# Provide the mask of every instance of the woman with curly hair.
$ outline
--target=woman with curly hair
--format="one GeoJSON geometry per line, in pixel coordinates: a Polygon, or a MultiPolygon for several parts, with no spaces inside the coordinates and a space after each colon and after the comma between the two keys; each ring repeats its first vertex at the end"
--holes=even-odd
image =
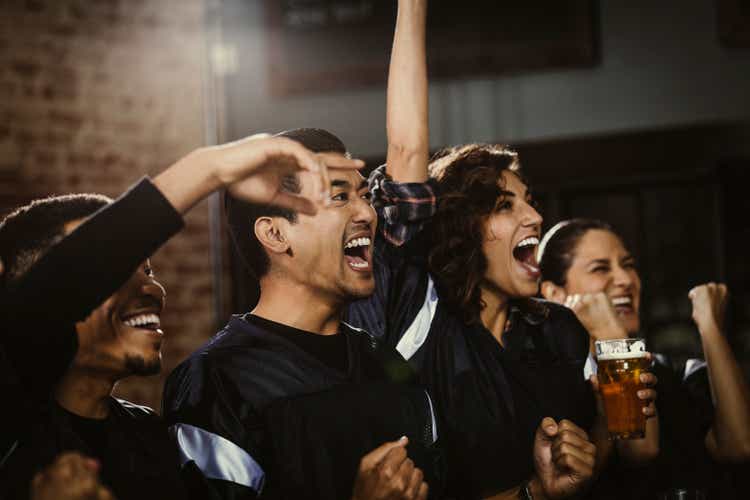
{"type": "Polygon", "coordinates": [[[593,474],[595,450],[586,429],[591,429],[596,414],[592,390],[581,374],[588,354],[588,334],[572,312],[561,306],[531,298],[537,293],[540,272],[534,256],[539,240],[542,220],[535,207],[515,153],[500,146],[473,144],[442,151],[428,166],[427,82],[424,41],[426,0],[401,0],[389,74],[387,119],[388,143],[387,164],[371,174],[370,183],[380,225],[372,256],[377,288],[373,297],[356,303],[348,310],[347,322],[364,328],[395,346],[417,371],[439,411],[438,436],[446,451],[449,496],[459,498],[563,498],[579,493],[593,474]]]}

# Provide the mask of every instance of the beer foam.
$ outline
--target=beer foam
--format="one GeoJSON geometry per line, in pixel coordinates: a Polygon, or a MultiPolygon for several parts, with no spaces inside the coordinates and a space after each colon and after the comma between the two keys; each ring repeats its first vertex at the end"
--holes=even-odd
{"type": "Polygon", "coordinates": [[[632,341],[624,340],[596,341],[597,355],[597,360],[602,361],[621,359],[633,359],[647,357],[645,342],[641,340],[632,341]]]}
{"type": "Polygon", "coordinates": [[[647,352],[626,352],[624,353],[615,353],[601,354],[597,356],[597,361],[604,361],[626,359],[646,358],[647,352]]]}

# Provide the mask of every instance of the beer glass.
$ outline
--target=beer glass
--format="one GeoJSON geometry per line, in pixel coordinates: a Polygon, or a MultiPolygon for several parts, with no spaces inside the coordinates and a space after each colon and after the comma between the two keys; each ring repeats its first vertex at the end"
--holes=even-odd
{"type": "Polygon", "coordinates": [[[595,345],[597,357],[599,386],[604,404],[609,435],[610,439],[635,439],[645,437],[646,418],[642,410],[645,404],[637,397],[637,391],[645,386],[640,380],[640,374],[649,371],[650,365],[644,339],[638,338],[629,338],[625,339],[595,341],[595,345]]]}

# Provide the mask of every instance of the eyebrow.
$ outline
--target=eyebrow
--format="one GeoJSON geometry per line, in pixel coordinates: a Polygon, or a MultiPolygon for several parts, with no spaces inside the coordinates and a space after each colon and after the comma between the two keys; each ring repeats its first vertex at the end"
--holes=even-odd
{"type": "Polygon", "coordinates": [[[349,181],[341,179],[335,179],[331,181],[331,187],[336,187],[349,188],[351,187],[351,183],[349,181]]]}
{"type": "MultiPolygon", "coordinates": [[[[352,184],[348,180],[340,179],[335,179],[331,181],[331,187],[340,187],[346,189],[352,188],[352,184]]],[[[368,187],[368,183],[366,179],[363,179],[357,188],[357,191],[361,190],[368,187]]]]}
{"type": "Polygon", "coordinates": [[[607,259],[602,258],[598,259],[595,259],[589,262],[588,265],[595,264],[609,264],[609,260],[607,259]]]}

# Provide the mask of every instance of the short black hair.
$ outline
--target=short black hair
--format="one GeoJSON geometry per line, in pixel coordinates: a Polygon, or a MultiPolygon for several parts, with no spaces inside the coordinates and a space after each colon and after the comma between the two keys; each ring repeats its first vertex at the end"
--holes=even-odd
{"type": "MultiPolygon", "coordinates": [[[[278,216],[283,217],[293,223],[297,221],[297,213],[291,210],[267,204],[260,204],[250,203],[236,198],[225,192],[224,206],[227,223],[233,244],[243,263],[254,278],[260,279],[268,272],[270,263],[267,253],[255,235],[254,228],[255,221],[261,217],[271,217],[278,216]]],[[[345,145],[339,138],[326,130],[314,128],[301,128],[281,132],[275,136],[284,137],[297,141],[313,152],[333,152],[348,155],[345,145]]],[[[282,180],[282,189],[292,193],[299,193],[301,189],[298,176],[290,176],[282,180]]]]}
{"type": "Polygon", "coordinates": [[[547,232],[540,243],[537,256],[543,280],[552,282],[559,286],[565,286],[567,273],[573,261],[575,249],[582,238],[591,230],[601,230],[610,232],[620,237],[618,233],[607,223],[597,219],[577,218],[560,222],[547,232]]]}
{"type": "Polygon", "coordinates": [[[16,281],[28,271],[47,251],[65,235],[65,225],[73,221],[88,217],[111,202],[111,198],[102,195],[90,194],[71,194],[37,199],[26,205],[18,208],[4,218],[0,224],[0,256],[5,268],[3,280],[7,285],[16,281]]]}

